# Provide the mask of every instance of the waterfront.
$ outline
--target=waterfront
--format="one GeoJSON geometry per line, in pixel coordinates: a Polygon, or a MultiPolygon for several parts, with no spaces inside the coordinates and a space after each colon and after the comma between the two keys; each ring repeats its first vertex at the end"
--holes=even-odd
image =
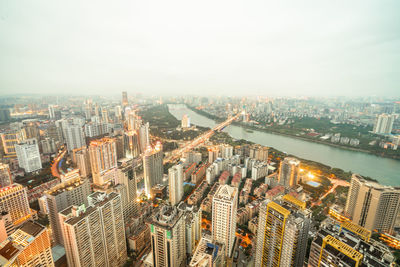
{"type": "MultiPolygon", "coordinates": [[[[255,130],[251,132],[246,131],[243,127],[231,125],[223,130],[236,139],[243,139],[274,148],[281,151],[306,159],[322,163],[332,167],[340,168],[346,171],[350,171],[376,179],[382,184],[400,186],[400,161],[376,156],[371,154],[343,149],[322,144],[310,142],[294,138],[264,132],[255,130]]],[[[169,105],[169,112],[181,121],[183,115],[187,114],[190,118],[191,123],[197,125],[205,127],[213,127],[216,123],[212,120],[204,116],[200,115],[189,109],[184,105],[169,105]]]]}

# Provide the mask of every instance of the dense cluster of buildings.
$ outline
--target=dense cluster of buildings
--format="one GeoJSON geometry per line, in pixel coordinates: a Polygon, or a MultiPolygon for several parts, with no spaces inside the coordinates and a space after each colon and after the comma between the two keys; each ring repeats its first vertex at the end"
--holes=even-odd
{"type": "MultiPolygon", "coordinates": [[[[163,144],[150,135],[150,125],[142,120],[124,92],[121,104],[111,107],[86,100],[73,117],[59,105],[47,106],[48,117],[46,123],[30,119],[8,125],[1,133],[2,159],[0,168],[0,266],[9,266],[146,266],[150,267],[173,266],[209,267],[230,266],[240,263],[247,266],[390,266],[396,260],[388,245],[373,236],[373,232],[386,235],[400,243],[396,227],[400,206],[400,188],[381,185],[356,174],[352,175],[346,202],[341,211],[317,224],[312,215],[316,208],[309,193],[303,187],[307,179],[300,160],[291,156],[277,159],[268,147],[252,144],[233,145],[215,143],[207,139],[202,148],[183,152],[178,160],[169,162],[164,156],[163,144]],[[49,227],[42,225],[46,216],[49,220],[49,227]],[[52,179],[44,179],[45,172],[51,173],[52,179]],[[43,179],[39,185],[31,186],[38,179],[43,179]],[[37,202],[39,210],[30,208],[37,202]]],[[[287,104],[278,100],[273,102],[258,103],[246,109],[259,118],[263,112],[274,113],[270,119],[289,124],[290,115],[317,116],[324,110],[306,109],[297,103],[287,111],[287,104]]],[[[378,116],[374,132],[378,134],[391,134],[396,116],[384,114],[378,116]]],[[[215,104],[214,112],[233,115],[237,106],[225,105],[223,110],[215,104]]],[[[184,115],[179,128],[184,131],[191,127],[190,118],[184,115]]],[[[334,112],[333,120],[346,120],[346,113],[334,112]]],[[[248,122],[253,118],[246,114],[242,116],[248,122]]]]}

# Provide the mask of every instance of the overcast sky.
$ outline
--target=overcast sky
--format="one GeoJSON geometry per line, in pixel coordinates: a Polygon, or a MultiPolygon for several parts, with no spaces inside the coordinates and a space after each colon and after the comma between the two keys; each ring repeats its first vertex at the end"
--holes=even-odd
{"type": "Polygon", "coordinates": [[[152,94],[287,95],[367,95],[400,96],[400,1],[370,0],[310,0],[298,1],[255,0],[237,1],[203,0],[199,1],[185,0],[180,1],[170,0],[153,1],[149,0],[109,1],[69,0],[65,1],[47,0],[0,0],[0,94],[35,93],[110,94],[126,90],[130,93],[138,92],[152,94]]]}

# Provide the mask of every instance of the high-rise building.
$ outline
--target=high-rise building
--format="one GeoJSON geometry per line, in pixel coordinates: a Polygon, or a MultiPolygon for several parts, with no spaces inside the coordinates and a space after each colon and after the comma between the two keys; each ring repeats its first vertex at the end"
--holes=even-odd
{"type": "Polygon", "coordinates": [[[71,152],[72,150],[86,146],[85,137],[82,127],[80,125],[72,124],[66,124],[65,127],[63,125],[63,129],[65,132],[65,137],[68,151],[71,152]]]}
{"type": "Polygon", "coordinates": [[[62,133],[60,137],[60,133],[61,133],[58,129],[55,123],[53,122],[51,123],[49,123],[46,129],[46,137],[53,139],[56,142],[60,142],[58,141],[62,140],[62,133]]]}
{"type": "Polygon", "coordinates": [[[11,157],[15,157],[16,155],[15,145],[24,140],[24,135],[21,130],[11,130],[1,133],[2,143],[5,155],[11,157]]]}
{"type": "Polygon", "coordinates": [[[5,122],[9,121],[11,119],[10,110],[8,109],[0,109],[0,121],[5,122]]]}
{"type": "Polygon", "coordinates": [[[109,134],[111,130],[108,123],[106,122],[97,122],[93,121],[95,122],[89,122],[85,124],[84,129],[86,137],[95,137],[106,134],[109,134]]]}
{"type": "Polygon", "coordinates": [[[152,196],[152,190],[153,186],[157,185],[162,183],[163,175],[163,157],[162,146],[160,142],[153,148],[149,146],[145,152],[143,156],[144,179],[145,187],[145,191],[147,196],[152,196]]]}
{"type": "Polygon", "coordinates": [[[123,210],[125,222],[129,218],[134,217],[132,216],[138,215],[139,211],[139,206],[137,200],[137,191],[136,176],[133,164],[134,164],[133,160],[125,160],[123,159],[118,162],[119,163],[118,170],[118,183],[124,185],[126,188],[126,203],[123,204],[123,210]]]}
{"type": "Polygon", "coordinates": [[[2,188],[7,186],[11,184],[12,184],[12,178],[10,170],[8,164],[0,163],[0,187],[2,188]]]}
{"type": "Polygon", "coordinates": [[[124,107],[128,106],[128,96],[126,91],[123,91],[122,94],[122,106],[124,107]]]}
{"type": "Polygon", "coordinates": [[[390,134],[393,128],[393,125],[397,115],[393,114],[380,114],[376,119],[373,130],[374,133],[383,134],[390,134]]]}
{"type": "Polygon", "coordinates": [[[19,164],[19,166],[25,170],[25,172],[32,172],[38,170],[42,168],[41,158],[40,156],[39,147],[36,139],[32,138],[33,139],[28,139],[19,143],[15,145],[15,148],[19,164]]]}
{"type": "Polygon", "coordinates": [[[139,131],[139,140],[141,151],[142,153],[146,151],[147,147],[150,145],[149,132],[149,123],[147,123],[145,124],[140,126],[139,131]]]}
{"type": "Polygon", "coordinates": [[[108,124],[109,120],[108,110],[104,108],[102,110],[102,122],[108,124]]]}
{"type": "Polygon", "coordinates": [[[57,244],[64,244],[62,232],[62,223],[58,215],[59,212],[72,205],[76,205],[78,206],[83,204],[88,205],[87,197],[90,193],[90,185],[88,179],[83,179],[79,178],[72,179],[57,185],[49,190],[45,192],[51,228],[52,229],[53,241],[57,244]]]}
{"type": "Polygon", "coordinates": [[[15,230],[14,224],[13,223],[11,219],[11,217],[9,213],[5,211],[4,211],[0,213],[0,243],[1,243],[9,237],[15,230]]]}
{"type": "Polygon", "coordinates": [[[356,266],[372,266],[377,267],[392,266],[394,258],[388,247],[377,241],[370,240],[371,232],[361,226],[347,222],[343,223],[339,228],[336,221],[335,223],[325,224],[316,234],[311,244],[308,262],[308,267],[333,266],[353,267],[356,266]]]}
{"type": "Polygon", "coordinates": [[[173,206],[178,204],[181,200],[183,196],[183,169],[182,164],[177,164],[169,169],[168,171],[169,189],[169,200],[171,204],[173,206]]]}
{"type": "Polygon", "coordinates": [[[125,157],[130,159],[138,157],[140,154],[140,148],[139,137],[137,133],[138,132],[133,130],[124,133],[124,155],[125,157]]]}
{"type": "Polygon", "coordinates": [[[102,186],[106,184],[111,181],[115,181],[117,174],[117,158],[116,143],[113,138],[103,138],[91,142],[89,146],[89,152],[90,156],[91,168],[93,179],[93,183],[98,186],[102,186]]]}
{"type": "Polygon", "coordinates": [[[234,243],[235,239],[236,227],[237,210],[238,194],[238,188],[227,185],[220,185],[213,197],[212,208],[212,237],[215,241],[224,245],[226,249],[225,251],[225,255],[230,257],[232,253],[234,243]]]}
{"type": "Polygon", "coordinates": [[[347,200],[345,210],[345,214],[355,223],[371,231],[376,230],[383,232],[393,233],[395,221],[400,207],[400,188],[396,188],[389,186],[384,186],[374,182],[365,180],[362,176],[353,173],[351,181],[350,188],[348,192],[347,200]]]}
{"type": "Polygon", "coordinates": [[[184,128],[190,128],[190,117],[188,115],[184,114],[181,121],[181,127],[184,128]]]}
{"type": "Polygon", "coordinates": [[[25,131],[25,135],[26,139],[36,138],[38,141],[40,137],[40,133],[37,120],[31,119],[33,120],[24,120],[23,123],[24,127],[23,128],[24,133],[25,131]]]}
{"type": "Polygon", "coordinates": [[[49,267],[54,266],[51,249],[51,244],[47,228],[37,223],[31,221],[27,221],[11,235],[8,241],[1,244],[0,253],[0,266],[19,266],[23,267],[40,266],[44,266],[49,267]]]}
{"type": "Polygon", "coordinates": [[[85,205],[77,206],[70,206],[59,213],[60,219],[62,223],[63,236],[68,265],[77,267],[96,266],[112,267],[117,266],[123,266],[127,258],[127,253],[124,223],[121,199],[120,195],[114,192],[108,194],[101,192],[95,192],[88,197],[89,206],[86,209],[85,205]]]}
{"type": "Polygon", "coordinates": [[[279,172],[279,183],[284,186],[287,187],[291,187],[297,185],[299,177],[300,167],[300,161],[294,158],[288,157],[287,157],[282,161],[281,162],[279,172]]]}
{"type": "Polygon", "coordinates": [[[45,139],[40,141],[41,146],[43,154],[51,154],[56,153],[57,149],[56,144],[54,140],[54,139],[47,137],[45,139]]]}
{"type": "Polygon", "coordinates": [[[88,150],[85,148],[83,149],[81,149],[75,153],[76,163],[82,177],[87,177],[90,175],[91,171],[90,157],[89,154],[88,150]]]}
{"type": "Polygon", "coordinates": [[[193,255],[195,249],[201,238],[201,226],[202,212],[200,208],[195,205],[190,205],[182,201],[177,205],[178,210],[182,211],[185,222],[185,235],[186,251],[187,255],[193,255]]]}
{"type": "Polygon", "coordinates": [[[201,238],[192,258],[189,264],[189,267],[214,267],[225,266],[225,258],[224,245],[213,242],[211,236],[204,234],[201,238]]]}
{"type": "Polygon", "coordinates": [[[185,266],[186,251],[185,248],[185,223],[182,211],[179,211],[176,206],[163,206],[158,212],[147,221],[151,232],[151,241],[153,265],[155,267],[165,267],[169,266],[180,267],[185,266]]]}
{"type": "Polygon", "coordinates": [[[55,119],[56,115],[55,114],[55,107],[53,105],[49,105],[48,108],[49,118],[51,119],[55,119]]]}
{"type": "Polygon", "coordinates": [[[16,225],[20,224],[31,217],[31,213],[28,200],[26,188],[21,185],[15,183],[11,185],[0,190],[0,210],[6,211],[10,214],[12,222],[16,225]]]}
{"type": "Polygon", "coordinates": [[[307,247],[308,233],[310,225],[311,212],[305,208],[305,203],[298,200],[290,195],[286,195],[283,201],[275,201],[267,200],[261,204],[258,223],[255,265],[261,267],[266,266],[299,267],[303,266],[307,247]]]}

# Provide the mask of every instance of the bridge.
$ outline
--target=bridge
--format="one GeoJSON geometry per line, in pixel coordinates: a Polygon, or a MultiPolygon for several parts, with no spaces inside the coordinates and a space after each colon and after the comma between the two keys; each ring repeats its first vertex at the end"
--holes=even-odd
{"type": "Polygon", "coordinates": [[[216,132],[221,130],[230,124],[235,120],[241,115],[243,115],[243,112],[241,112],[221,123],[217,125],[210,130],[204,133],[193,140],[189,141],[180,148],[177,149],[171,152],[170,156],[164,158],[164,163],[172,162],[180,158],[182,154],[189,151],[203,143],[211,137],[216,132]]]}

